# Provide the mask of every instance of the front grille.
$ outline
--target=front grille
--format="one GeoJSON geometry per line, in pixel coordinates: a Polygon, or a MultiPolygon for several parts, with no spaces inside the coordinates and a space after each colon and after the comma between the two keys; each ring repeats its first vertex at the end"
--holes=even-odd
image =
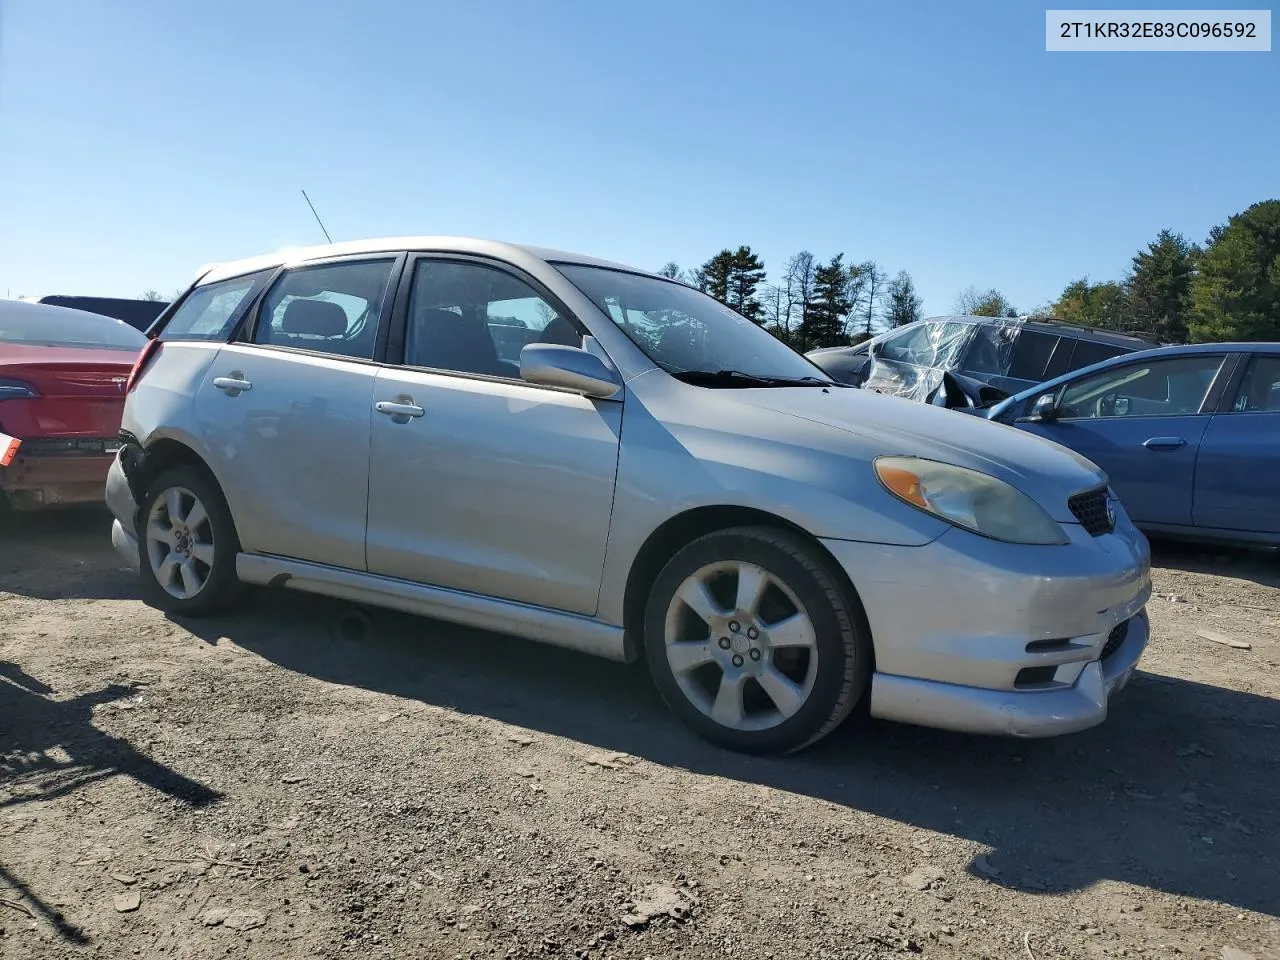
{"type": "Polygon", "coordinates": [[[1130,622],[1129,620],[1125,620],[1113,627],[1101,652],[1100,659],[1105,660],[1115,653],[1121,646],[1126,638],[1130,622]]]}
{"type": "Polygon", "coordinates": [[[1106,486],[1077,494],[1069,498],[1068,506],[1072,513],[1091,536],[1100,536],[1111,532],[1114,528],[1114,519],[1108,508],[1108,494],[1106,486]]]}

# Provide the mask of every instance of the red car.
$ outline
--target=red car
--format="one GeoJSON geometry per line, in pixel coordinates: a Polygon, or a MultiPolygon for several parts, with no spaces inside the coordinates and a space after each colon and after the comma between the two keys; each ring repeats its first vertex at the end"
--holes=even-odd
{"type": "Polygon", "coordinates": [[[122,321],[77,310],[27,302],[0,300],[0,465],[0,509],[28,509],[103,501],[106,475],[115,454],[128,377],[147,337],[122,321]]]}

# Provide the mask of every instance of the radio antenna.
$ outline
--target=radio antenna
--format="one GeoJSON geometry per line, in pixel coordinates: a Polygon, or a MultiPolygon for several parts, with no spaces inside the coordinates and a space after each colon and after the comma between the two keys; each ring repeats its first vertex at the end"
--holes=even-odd
{"type": "Polygon", "coordinates": [[[329,243],[333,242],[328,232],[320,218],[306,191],[302,188],[301,192],[323,233],[329,243]]]}

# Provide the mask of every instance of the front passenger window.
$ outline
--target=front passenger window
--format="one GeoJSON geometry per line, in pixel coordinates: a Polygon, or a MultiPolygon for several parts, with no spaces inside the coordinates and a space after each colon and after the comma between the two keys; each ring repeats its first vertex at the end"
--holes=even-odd
{"type": "Polygon", "coordinates": [[[407,365],[489,376],[518,379],[520,353],[527,344],[544,343],[581,347],[583,339],[576,325],[521,279],[501,269],[473,261],[423,260],[415,264],[407,324],[404,361],[407,365]]]}
{"type": "Polygon", "coordinates": [[[1080,379],[1066,386],[1058,406],[1061,418],[1084,419],[1144,416],[1173,416],[1198,414],[1223,360],[1221,355],[1194,355],[1190,356],[1157,359],[1142,363],[1113,367],[1080,379]]]}
{"type": "Polygon", "coordinates": [[[351,358],[369,360],[374,358],[377,335],[394,258],[367,261],[348,261],[295,268],[287,271],[277,280],[264,299],[254,333],[254,343],[315,351],[351,358]]]}

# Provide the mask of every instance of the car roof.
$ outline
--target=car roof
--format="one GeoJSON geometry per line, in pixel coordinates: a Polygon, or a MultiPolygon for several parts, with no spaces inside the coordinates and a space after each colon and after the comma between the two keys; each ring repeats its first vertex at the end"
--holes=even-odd
{"type": "Polygon", "coordinates": [[[658,276],[651,272],[600,258],[555,249],[470,237],[439,235],[419,235],[367,239],[301,247],[284,248],[264,255],[212,264],[201,269],[198,281],[204,283],[230,278],[291,263],[298,263],[334,257],[401,251],[442,252],[468,253],[508,260],[531,256],[544,261],[601,267],[652,276],[658,276]]]}
{"type": "Polygon", "coordinates": [[[1108,368],[1134,362],[1167,357],[1188,356],[1209,353],[1230,353],[1249,352],[1280,356],[1280,342],[1222,342],[1165,346],[1123,354],[1074,370],[1011,395],[1007,400],[1001,402],[1001,406],[1020,400],[1028,396],[1047,392],[1062,384],[1108,368]]]}
{"type": "Polygon", "coordinates": [[[1050,317],[1023,316],[1015,317],[993,317],[970,315],[942,315],[925,318],[921,322],[954,322],[975,325],[990,324],[1016,326],[1053,335],[1063,335],[1068,333],[1077,338],[1128,346],[1153,346],[1155,342],[1142,336],[1080,325],[1050,317]]]}
{"type": "Polygon", "coordinates": [[[0,316],[8,315],[41,322],[56,323],[60,320],[68,321],[75,320],[87,320],[104,325],[118,325],[135,329],[120,319],[89,311],[53,304],[12,299],[0,299],[0,316]]]}

